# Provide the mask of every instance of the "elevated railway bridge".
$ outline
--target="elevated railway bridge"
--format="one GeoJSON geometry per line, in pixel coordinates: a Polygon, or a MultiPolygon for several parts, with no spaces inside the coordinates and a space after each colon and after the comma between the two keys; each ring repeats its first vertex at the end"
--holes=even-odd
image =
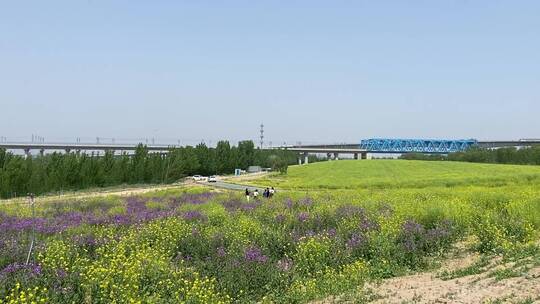
{"type": "Polygon", "coordinates": [[[290,151],[295,151],[299,153],[299,164],[308,163],[308,155],[313,153],[326,154],[329,159],[338,159],[340,154],[352,154],[354,159],[368,159],[368,154],[397,154],[412,153],[435,154],[446,154],[456,152],[464,151],[470,148],[476,147],[492,149],[506,147],[529,147],[535,145],[540,145],[540,139],[526,139],[503,141],[480,141],[473,139],[446,140],[436,139],[398,139],[375,138],[363,140],[358,144],[309,145],[301,145],[286,147],[281,147],[290,151]]]}
{"type": "MultiPolygon", "coordinates": [[[[413,153],[446,154],[454,152],[464,151],[472,147],[490,148],[513,147],[529,147],[535,145],[540,145],[540,139],[525,139],[505,141],[480,141],[473,139],[445,140],[436,139],[399,139],[373,138],[371,139],[361,140],[359,144],[303,145],[277,147],[276,149],[284,149],[299,153],[299,164],[308,163],[308,154],[326,154],[329,159],[338,159],[341,154],[352,155],[354,159],[367,159],[369,154],[396,154],[413,153]]],[[[103,151],[132,152],[136,150],[138,144],[118,144],[64,143],[12,143],[0,142],[0,147],[9,150],[21,150],[28,156],[33,151],[38,151],[43,154],[46,151],[64,151],[68,153],[74,151],[103,151]]],[[[179,146],[163,145],[146,145],[148,151],[156,153],[166,153],[171,149],[179,146]]]]}

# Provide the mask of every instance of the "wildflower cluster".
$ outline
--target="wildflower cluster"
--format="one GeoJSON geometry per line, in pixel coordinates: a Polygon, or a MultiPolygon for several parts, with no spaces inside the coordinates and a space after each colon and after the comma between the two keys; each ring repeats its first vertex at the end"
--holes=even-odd
{"type": "MultiPolygon", "coordinates": [[[[425,208],[392,202],[385,196],[374,202],[337,197],[309,196],[276,197],[272,200],[244,202],[241,196],[190,190],[186,193],[167,193],[77,204],[52,204],[40,207],[37,218],[30,218],[27,213],[6,209],[0,213],[0,227],[4,232],[0,237],[0,303],[56,302],[61,303],[185,303],[228,303],[232,302],[299,303],[356,288],[371,278],[389,277],[401,270],[421,268],[429,256],[441,254],[459,238],[471,234],[477,236],[479,251],[486,252],[510,250],[522,244],[530,243],[539,227],[534,222],[511,213],[510,205],[489,203],[463,211],[468,204],[458,202],[462,209],[425,208]],[[29,266],[23,263],[32,227],[37,227],[37,248],[29,266]]],[[[417,204],[423,203],[424,197],[416,193],[417,204]]]]}

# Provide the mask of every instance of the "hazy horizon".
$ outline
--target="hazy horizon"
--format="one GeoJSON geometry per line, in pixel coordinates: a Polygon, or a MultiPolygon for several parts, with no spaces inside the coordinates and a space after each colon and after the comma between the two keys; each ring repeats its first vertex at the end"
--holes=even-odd
{"type": "Polygon", "coordinates": [[[528,1],[365,2],[296,1],[288,3],[236,1],[225,3],[206,2],[62,1],[25,1],[0,3],[0,136],[12,141],[29,141],[33,133],[50,141],[92,141],[101,136],[103,142],[152,139],[161,142],[192,144],[203,141],[211,144],[220,139],[258,141],[260,123],[265,123],[265,144],[355,142],[372,137],[505,139],[540,138],[540,2],[528,1]]]}

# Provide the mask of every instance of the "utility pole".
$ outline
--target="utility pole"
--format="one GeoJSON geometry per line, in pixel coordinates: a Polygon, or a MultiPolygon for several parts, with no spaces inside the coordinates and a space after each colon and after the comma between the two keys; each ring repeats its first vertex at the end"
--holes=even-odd
{"type": "Polygon", "coordinates": [[[264,148],[263,147],[264,139],[264,126],[261,122],[260,129],[260,149],[264,148]]]}

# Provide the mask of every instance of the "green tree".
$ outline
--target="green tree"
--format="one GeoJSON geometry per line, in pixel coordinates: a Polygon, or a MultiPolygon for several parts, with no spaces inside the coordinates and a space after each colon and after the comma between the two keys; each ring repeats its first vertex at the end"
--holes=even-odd
{"type": "Polygon", "coordinates": [[[247,141],[240,141],[238,144],[238,166],[243,169],[248,169],[246,168],[252,165],[255,165],[254,160],[255,160],[254,155],[255,157],[255,149],[253,141],[249,140],[245,140],[247,141]]]}
{"type": "Polygon", "coordinates": [[[234,164],[232,161],[232,156],[231,149],[230,145],[228,141],[218,141],[215,151],[216,167],[217,173],[221,174],[228,173],[232,173],[234,169],[234,164]]]}

